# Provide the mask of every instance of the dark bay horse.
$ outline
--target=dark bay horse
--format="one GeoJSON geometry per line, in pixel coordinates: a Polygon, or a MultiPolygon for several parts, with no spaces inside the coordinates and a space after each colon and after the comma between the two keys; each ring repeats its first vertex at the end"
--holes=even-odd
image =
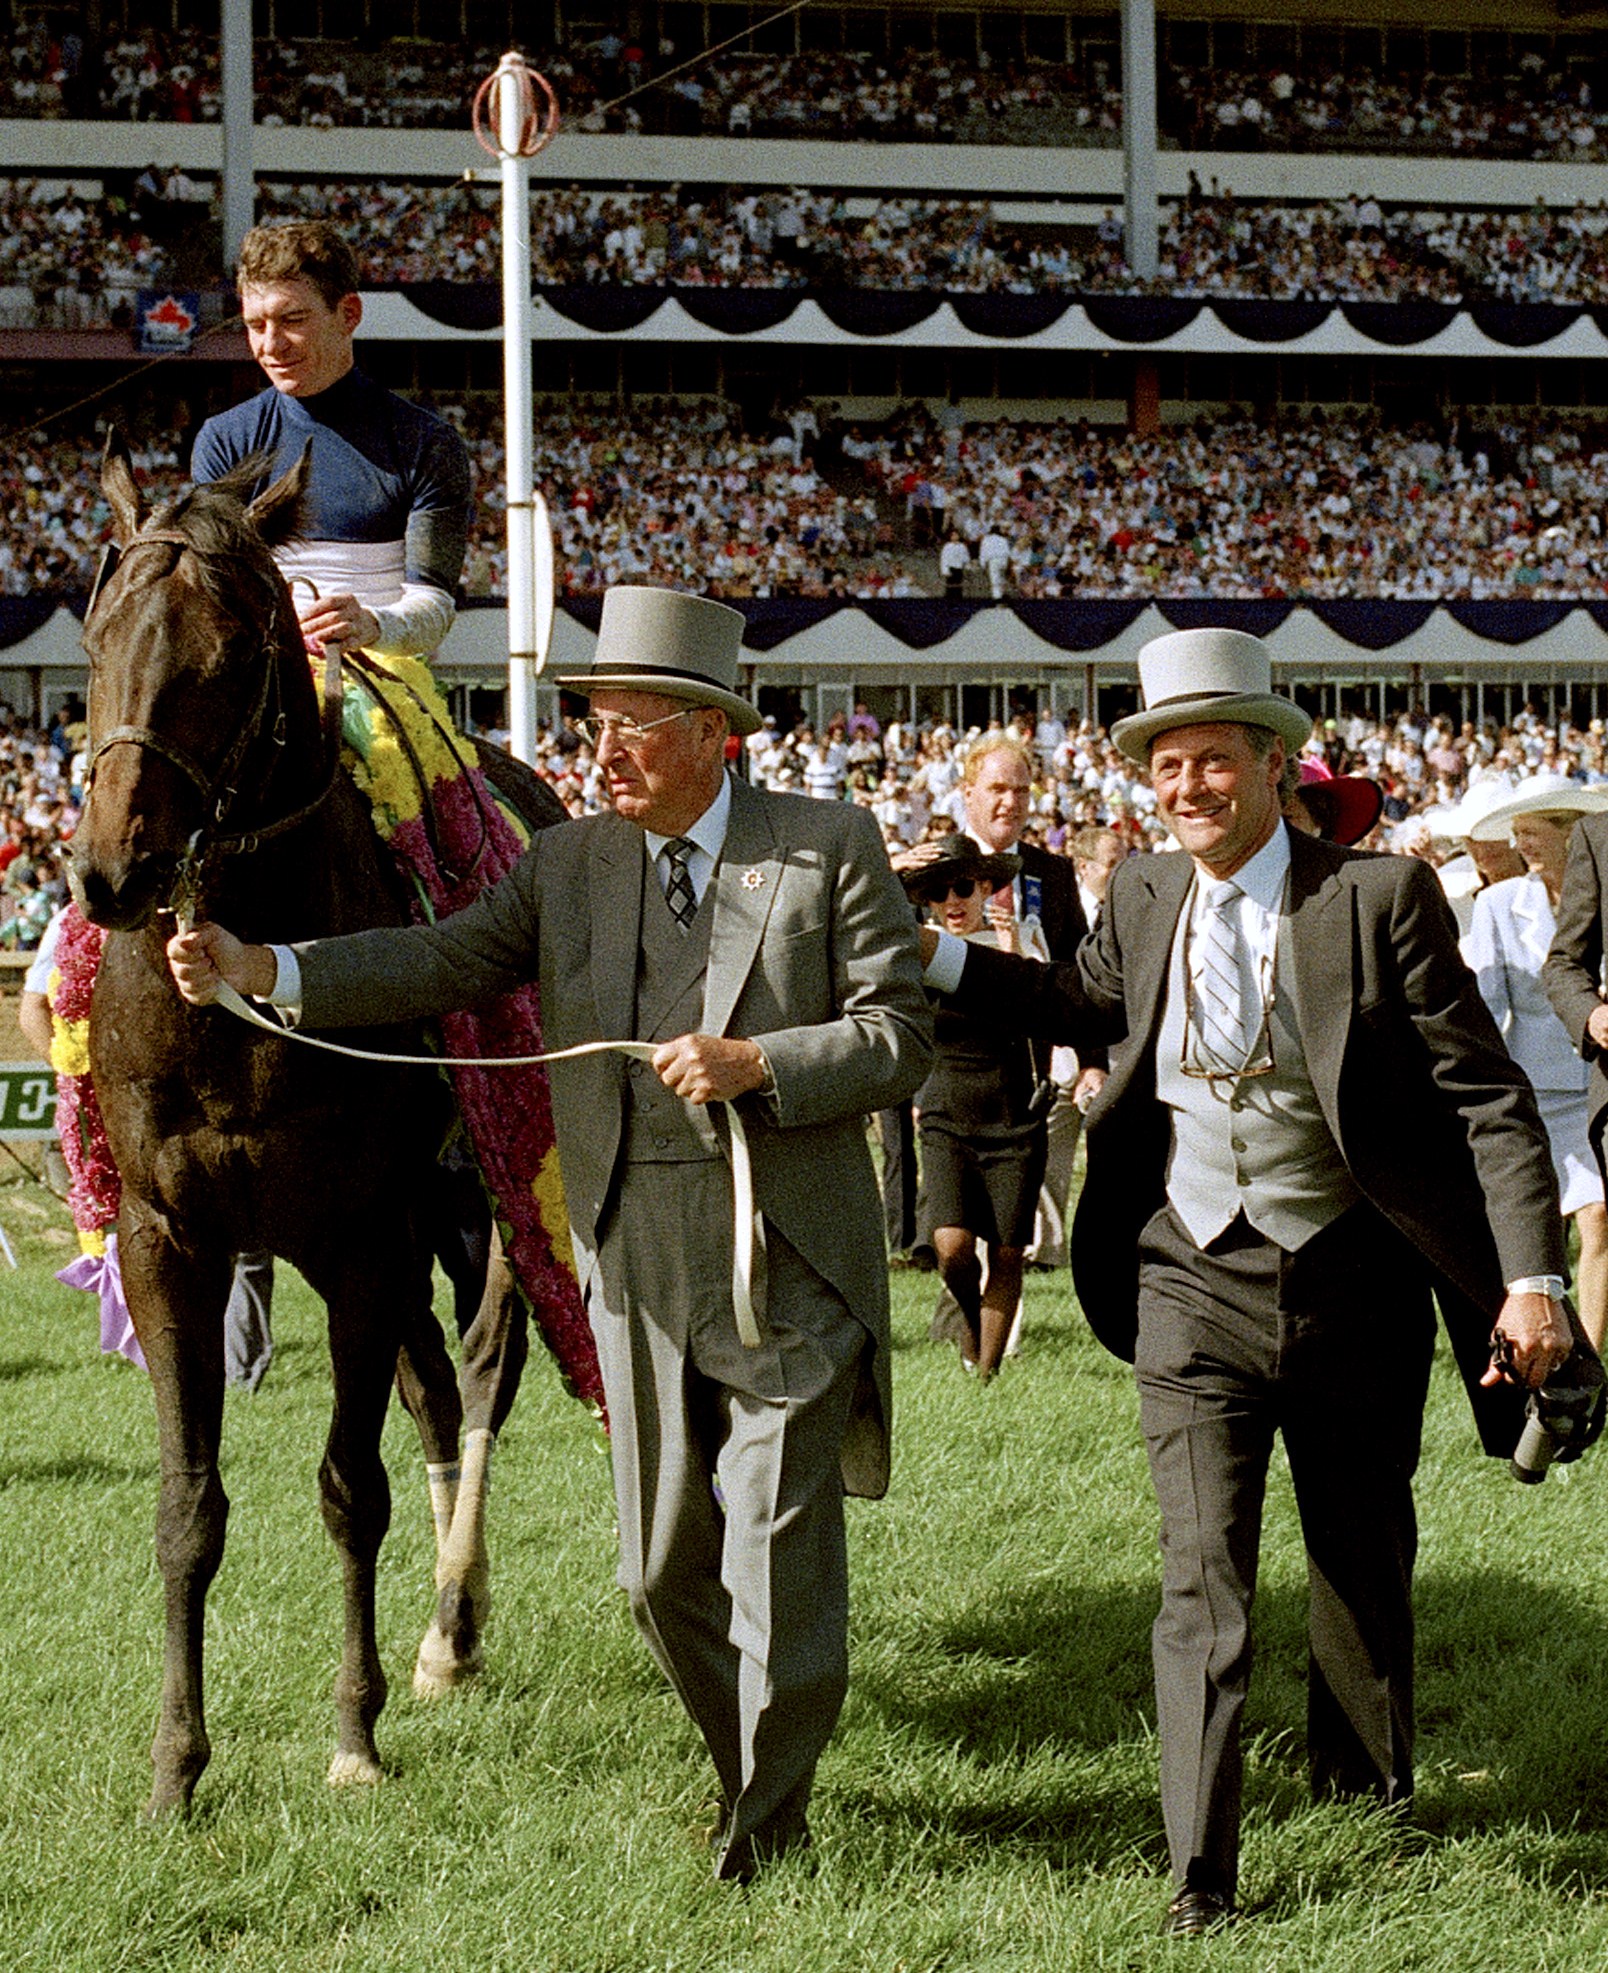
{"type": "MultiPolygon", "coordinates": [[[[123,1191],[119,1246],[127,1301],[151,1373],[162,1460],[156,1546],[166,1594],[166,1643],[150,1813],[184,1809],[209,1758],[201,1679],[204,1600],[223,1553],[227,1504],[218,1467],[224,1384],[222,1317],[234,1253],[267,1249],[296,1265],[327,1304],[335,1403],[319,1480],[324,1521],[341,1557],[345,1646],[335,1684],[337,1743],[330,1780],[375,1780],[381,1771],[373,1731],[387,1693],[375,1637],[375,1568],[391,1505],[379,1436],[395,1375],[437,1481],[455,1472],[463,1410],[432,1303],[427,1201],[452,1102],[436,1071],[353,1062],[299,1048],[214,1009],[189,1008],[171,985],[163,944],[185,899],[257,940],[285,942],[406,921],[406,907],[363,798],[337,769],[339,710],[332,676],[321,707],[288,593],[268,549],[293,531],[306,461],[245,507],[241,495],[253,469],[183,494],[145,525],[127,456],[110,448],[102,482],[113,512],[115,560],[92,602],[83,637],[90,662],[91,791],[72,848],[72,886],[85,915],[108,930],[90,1018],[90,1061],[123,1191]]],[[[470,1503],[454,1570],[438,1563],[439,1612],[421,1649],[421,1678],[439,1688],[476,1664],[485,1590],[478,1503],[470,1503]]],[[[523,1330],[510,1337],[508,1272],[495,1264],[473,1342],[486,1371],[469,1399],[473,1448],[481,1457],[510,1401],[523,1359],[523,1330]]],[[[419,1037],[389,1029],[358,1044],[416,1054],[419,1037]]],[[[527,775],[541,821],[563,817],[555,796],[527,775]]],[[[435,1501],[443,1558],[452,1505],[450,1481],[435,1501]]]]}

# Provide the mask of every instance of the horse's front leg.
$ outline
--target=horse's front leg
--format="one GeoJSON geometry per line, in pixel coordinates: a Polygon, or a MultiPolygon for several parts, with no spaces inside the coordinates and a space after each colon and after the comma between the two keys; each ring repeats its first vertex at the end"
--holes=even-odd
{"type": "Polygon", "coordinates": [[[399,1331],[409,1330],[429,1308],[430,1284],[426,1258],[410,1224],[379,1225],[361,1255],[342,1253],[309,1262],[303,1271],[327,1303],[334,1396],[331,1429],[320,1471],[321,1513],[341,1560],[344,1604],[343,1653],[335,1684],[337,1747],[328,1775],[332,1785],[376,1782],[383,1774],[373,1732],[388,1693],[377,1645],[375,1599],[377,1557],[390,1517],[389,1485],[380,1454],[381,1434],[396,1365],[399,1331]]]}
{"type": "Polygon", "coordinates": [[[228,1505],[218,1470],[224,1383],[222,1314],[229,1287],[230,1256],[226,1247],[179,1251],[147,1203],[126,1192],[118,1242],[124,1290],[150,1373],[159,1433],[161,1478],[155,1543],[165,1594],[164,1674],[160,1716],[152,1751],[154,1778],[147,1814],[154,1819],[186,1810],[211,1754],[203,1709],[203,1626],[206,1595],[223,1556],[228,1505]]]}

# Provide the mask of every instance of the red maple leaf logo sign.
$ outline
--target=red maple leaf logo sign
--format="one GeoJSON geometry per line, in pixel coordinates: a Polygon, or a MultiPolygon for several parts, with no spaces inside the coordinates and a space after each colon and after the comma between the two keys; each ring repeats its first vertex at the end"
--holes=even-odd
{"type": "Polygon", "coordinates": [[[149,325],[178,334],[188,334],[195,327],[195,317],[174,295],[167,295],[146,312],[146,320],[149,325]]]}

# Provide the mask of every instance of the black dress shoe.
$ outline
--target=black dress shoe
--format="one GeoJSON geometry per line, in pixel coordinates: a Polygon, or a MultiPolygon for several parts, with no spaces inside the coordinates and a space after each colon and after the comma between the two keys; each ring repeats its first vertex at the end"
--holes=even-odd
{"type": "Polygon", "coordinates": [[[812,1846],[808,1825],[801,1822],[785,1831],[759,1832],[725,1846],[716,1857],[714,1872],[716,1880],[748,1885],[765,1869],[790,1853],[807,1850],[812,1846]]]}
{"type": "Polygon", "coordinates": [[[1168,1905],[1162,1929],[1164,1936],[1194,1937],[1216,1932],[1230,1924],[1237,1915],[1236,1908],[1228,1895],[1207,1889],[1186,1888],[1175,1896],[1168,1905]]]}

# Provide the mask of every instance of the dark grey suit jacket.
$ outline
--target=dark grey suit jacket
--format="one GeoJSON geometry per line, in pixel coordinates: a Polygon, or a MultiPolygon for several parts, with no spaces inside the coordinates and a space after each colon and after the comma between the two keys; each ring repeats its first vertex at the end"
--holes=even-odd
{"type": "Polygon", "coordinates": [[[1601,1164],[1603,1156],[1603,1134],[1608,1115],[1608,1059],[1587,1034],[1587,1023],[1593,1010],[1601,1004],[1608,891],[1604,882],[1604,867],[1608,862],[1608,815],[1587,815],[1573,829],[1551,947],[1542,971],[1542,982],[1552,1006],[1591,1069],[1588,1100],[1590,1136],[1601,1164]]]}
{"type": "MultiPolygon", "coordinates": [[[[1294,1000],[1307,1061],[1325,1117],[1360,1191],[1425,1256],[1487,1449],[1508,1453],[1518,1426],[1514,1392],[1479,1393],[1476,1380],[1489,1361],[1489,1333],[1510,1279],[1566,1272],[1555,1177],[1532,1090],[1508,1055],[1457,947],[1455,923],[1432,871],[1417,859],[1356,853],[1292,831],[1288,922],[1293,979],[1279,984],[1294,1000]]],[[[1074,1225],[1073,1266],[1080,1301],[1097,1336],[1118,1355],[1132,1359],[1136,1332],[1139,1234],[1164,1200],[1171,1123],[1155,1092],[1155,1052],[1173,938],[1194,872],[1189,857],[1179,853],[1131,858],[1116,871],[1098,927],[1072,966],[1039,967],[978,946],[969,950],[958,1000],[996,1008],[1031,1030],[1079,1045],[1085,1036],[1113,1044],[1111,1077],[1090,1112],[1087,1180],[1074,1225]]]]}
{"type": "MultiPolygon", "coordinates": [[[[877,1345],[843,1457],[848,1490],[874,1495],[886,1490],[891,1409],[886,1251],[865,1126],[866,1115],[907,1099],[923,1079],[931,1054],[931,1022],[908,903],[869,814],[849,805],[764,793],[735,782],[727,841],[712,884],[713,908],[701,1031],[758,1040],[775,1075],[775,1099],[742,1098],[759,1209],[841,1295],[877,1345]]],[[[644,832],[610,812],[540,832],[515,870],[472,905],[436,926],[374,931],[297,948],[302,967],[302,1023],[309,1027],[374,1024],[423,1017],[487,1000],[536,974],[547,1048],[631,1037],[645,858],[644,832]]],[[[617,1181],[627,1058],[603,1053],[550,1067],[555,1127],[582,1291],[585,1295],[617,1181]]]]}

